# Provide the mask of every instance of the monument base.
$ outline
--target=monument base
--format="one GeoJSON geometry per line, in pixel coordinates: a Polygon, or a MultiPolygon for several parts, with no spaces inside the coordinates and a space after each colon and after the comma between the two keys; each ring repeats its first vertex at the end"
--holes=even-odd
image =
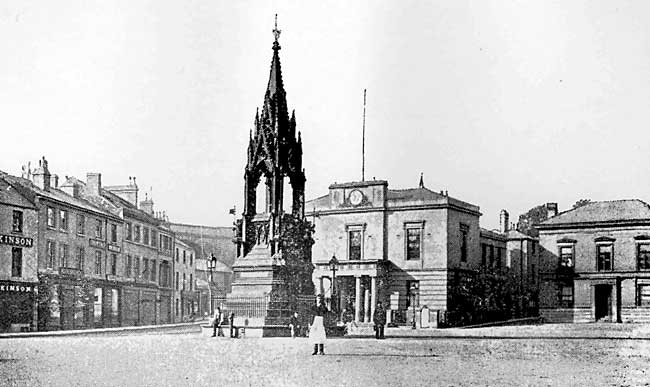
{"type": "MultiPolygon", "coordinates": [[[[315,302],[315,296],[295,293],[291,291],[291,282],[304,280],[296,277],[295,272],[284,260],[281,254],[272,255],[269,247],[265,245],[256,245],[246,256],[237,260],[233,266],[234,277],[231,293],[227,294],[225,302],[222,306],[224,316],[229,317],[231,313],[235,313],[235,326],[244,328],[247,337],[275,337],[290,336],[289,322],[294,313],[298,313],[300,324],[307,326],[310,315],[309,311],[315,302]]],[[[311,281],[311,272],[309,274],[308,281],[311,281]]]]}

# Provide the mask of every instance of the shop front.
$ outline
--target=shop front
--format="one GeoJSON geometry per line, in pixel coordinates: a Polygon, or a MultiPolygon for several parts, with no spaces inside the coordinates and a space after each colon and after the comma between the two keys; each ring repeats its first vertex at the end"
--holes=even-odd
{"type": "Polygon", "coordinates": [[[171,322],[171,310],[172,290],[160,290],[160,324],[167,324],[171,322]]]}
{"type": "Polygon", "coordinates": [[[12,281],[0,281],[0,312],[0,332],[19,332],[32,330],[34,326],[34,314],[37,284],[35,283],[12,281]]]}
{"type": "Polygon", "coordinates": [[[199,299],[197,291],[181,291],[181,316],[183,321],[189,321],[193,319],[197,316],[199,308],[199,299]]]}
{"type": "Polygon", "coordinates": [[[38,330],[61,330],[86,329],[94,327],[93,319],[94,293],[94,284],[87,279],[81,277],[81,270],[69,268],[59,268],[60,275],[41,275],[38,294],[38,330]]]}

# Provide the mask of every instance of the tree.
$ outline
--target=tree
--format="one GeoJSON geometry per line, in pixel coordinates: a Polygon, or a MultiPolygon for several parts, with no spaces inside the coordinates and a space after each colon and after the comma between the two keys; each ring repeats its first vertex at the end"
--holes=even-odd
{"type": "Polygon", "coordinates": [[[581,207],[590,203],[591,203],[591,200],[589,199],[581,199],[577,201],[576,202],[572,208],[575,209],[581,207]]]}
{"type": "Polygon", "coordinates": [[[548,210],[547,206],[543,204],[535,207],[531,209],[526,213],[519,216],[518,227],[517,226],[518,231],[528,235],[536,237],[538,236],[538,232],[535,226],[548,218],[548,210]]]}

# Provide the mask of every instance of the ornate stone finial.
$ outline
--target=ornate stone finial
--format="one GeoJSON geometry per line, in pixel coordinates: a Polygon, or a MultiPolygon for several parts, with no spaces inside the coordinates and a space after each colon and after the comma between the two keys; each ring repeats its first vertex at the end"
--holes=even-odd
{"type": "Polygon", "coordinates": [[[424,188],[423,176],[423,172],[421,172],[421,174],[419,184],[419,188],[424,188]]]}
{"type": "Polygon", "coordinates": [[[277,25],[277,14],[275,14],[275,27],[273,31],[272,31],[274,35],[275,39],[275,42],[278,42],[279,36],[280,36],[281,30],[278,30],[277,25]]]}

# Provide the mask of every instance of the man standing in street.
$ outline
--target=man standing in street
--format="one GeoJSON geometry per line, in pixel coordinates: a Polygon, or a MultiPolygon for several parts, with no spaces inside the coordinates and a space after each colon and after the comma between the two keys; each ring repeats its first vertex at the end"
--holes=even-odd
{"type": "Polygon", "coordinates": [[[376,339],[384,339],[384,326],[386,322],[386,312],[383,307],[381,302],[378,303],[373,316],[373,320],[375,327],[375,335],[376,339]]]}
{"type": "Polygon", "coordinates": [[[230,315],[229,323],[230,327],[230,337],[232,338],[236,338],[238,337],[238,333],[237,329],[234,324],[235,318],[235,314],[233,311],[230,315]]]}
{"type": "Polygon", "coordinates": [[[220,307],[217,307],[214,313],[213,320],[213,333],[211,337],[216,337],[218,333],[218,336],[222,337],[224,336],[223,331],[221,327],[223,316],[220,307]]]}
{"type": "Polygon", "coordinates": [[[301,335],[300,332],[300,327],[298,317],[298,313],[294,311],[294,315],[291,317],[289,326],[291,330],[291,337],[294,338],[301,335]]]}

